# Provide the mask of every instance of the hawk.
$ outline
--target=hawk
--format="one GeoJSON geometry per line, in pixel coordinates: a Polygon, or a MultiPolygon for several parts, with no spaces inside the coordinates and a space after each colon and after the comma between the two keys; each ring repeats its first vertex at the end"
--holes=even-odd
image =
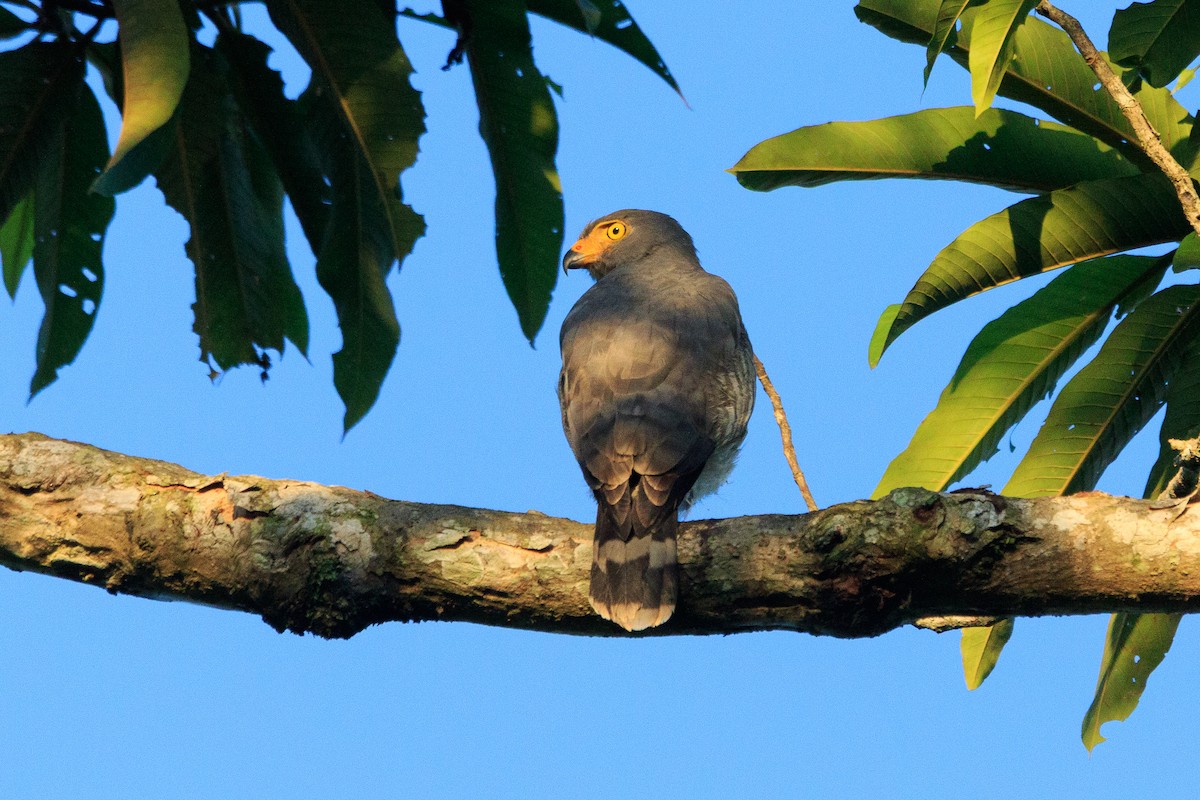
{"type": "Polygon", "coordinates": [[[678,588],[676,537],[680,512],[722,484],[732,468],[755,402],[754,356],[733,290],[724,280],[703,270],[690,235],[671,216],[647,210],[621,210],[590,222],[563,258],[564,269],[585,268],[595,281],[566,316],[560,335],[562,362],[558,391],[565,435],[598,504],[588,598],[596,612],[631,632],[663,624],[675,610],[678,588]]]}

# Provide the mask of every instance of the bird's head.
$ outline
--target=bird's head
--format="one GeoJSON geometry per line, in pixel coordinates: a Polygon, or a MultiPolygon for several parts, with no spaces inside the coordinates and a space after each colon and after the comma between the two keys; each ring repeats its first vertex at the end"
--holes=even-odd
{"type": "Polygon", "coordinates": [[[564,271],[574,268],[585,268],[597,280],[617,267],[639,262],[652,253],[659,255],[676,255],[692,263],[696,263],[696,251],[691,237],[676,220],[665,214],[648,210],[626,209],[600,217],[587,225],[576,242],[570,247],[563,259],[564,271]]]}

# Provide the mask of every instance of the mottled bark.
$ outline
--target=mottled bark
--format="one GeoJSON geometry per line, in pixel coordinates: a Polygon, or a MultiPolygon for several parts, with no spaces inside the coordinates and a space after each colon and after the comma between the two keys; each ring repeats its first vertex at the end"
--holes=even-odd
{"type": "MultiPolygon", "coordinates": [[[[0,564],[100,585],[112,592],[197,602],[259,614],[276,629],[348,637],[370,624],[391,620],[459,620],[559,632],[618,635],[622,632],[591,614],[586,598],[591,543],[589,525],[547,516],[388,500],[370,493],[289,480],[199,475],[176,465],[118,454],[27,433],[0,437],[0,564]]],[[[882,500],[853,502],[798,516],[773,515],[687,523],[680,534],[681,598],[676,617],[649,635],[788,629],[838,636],[870,636],[925,618],[1200,610],[1200,512],[1096,493],[1032,500],[1005,498],[980,490],[942,494],[901,488],[882,500]]]]}

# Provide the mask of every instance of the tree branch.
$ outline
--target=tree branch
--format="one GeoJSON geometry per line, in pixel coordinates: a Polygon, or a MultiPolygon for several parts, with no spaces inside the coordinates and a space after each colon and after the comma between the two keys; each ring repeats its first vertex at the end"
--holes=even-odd
{"type": "MultiPolygon", "coordinates": [[[[566,633],[625,635],[590,612],[586,598],[591,542],[590,526],[533,512],[522,514],[387,500],[371,493],[296,481],[200,475],[174,465],[26,433],[0,437],[0,564],[103,586],[111,592],[190,601],[258,614],[277,629],[344,638],[381,621],[457,620],[566,633]]],[[[857,501],[798,516],[763,516],[692,522],[680,529],[681,599],[676,616],[658,634],[692,634],[787,629],[837,636],[872,636],[923,618],[1200,610],[1200,514],[1097,493],[1029,500],[1001,497],[979,489],[938,495],[921,489],[899,489],[881,501],[857,501]]]]}
{"type": "Polygon", "coordinates": [[[1190,174],[1172,155],[1161,142],[1161,138],[1146,116],[1140,103],[1115,74],[1105,57],[1099,52],[1076,18],[1058,8],[1046,0],[1042,0],[1036,7],[1036,11],[1059,25],[1071,39],[1088,65],[1096,75],[1100,83],[1116,103],[1134,130],[1137,144],[1172,182],[1185,216],[1192,228],[1200,236],[1200,198],[1190,174]]]}

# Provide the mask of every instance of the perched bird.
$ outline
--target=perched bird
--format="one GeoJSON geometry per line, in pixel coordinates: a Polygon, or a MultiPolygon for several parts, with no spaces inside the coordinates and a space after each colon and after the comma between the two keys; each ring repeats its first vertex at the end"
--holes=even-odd
{"type": "Polygon", "coordinates": [[[564,269],[586,268],[596,282],[578,301],[564,321],[560,338],[563,365],[558,386],[564,432],[598,504],[589,595],[593,609],[630,632],[663,624],[675,610],[678,586],[676,544],[679,512],[726,481],[746,432],[756,390],[753,352],[731,286],[701,268],[691,236],[671,217],[650,210],[621,210],[590,223],[563,258],[564,269]]]}

